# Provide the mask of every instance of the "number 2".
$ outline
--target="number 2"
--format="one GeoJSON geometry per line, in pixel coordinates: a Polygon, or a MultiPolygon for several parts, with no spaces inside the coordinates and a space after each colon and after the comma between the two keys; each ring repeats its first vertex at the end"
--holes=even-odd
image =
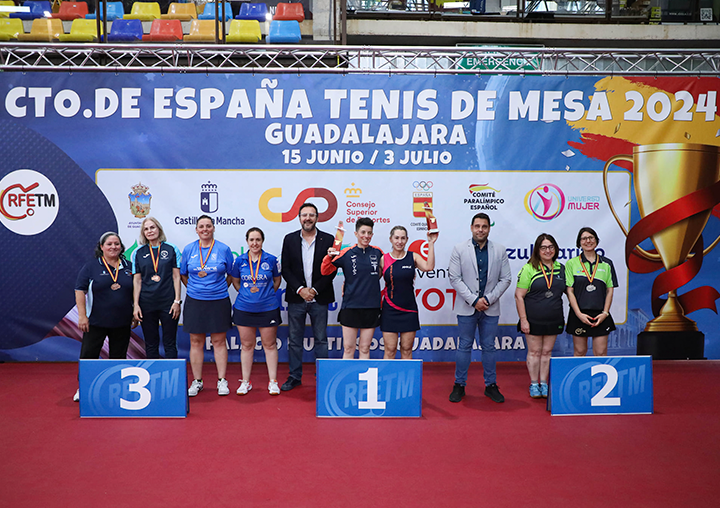
{"type": "Polygon", "coordinates": [[[367,382],[367,401],[358,401],[358,409],[385,409],[387,403],[383,401],[378,401],[378,368],[368,368],[367,371],[358,375],[358,380],[367,382]]]}
{"type": "Polygon", "coordinates": [[[128,390],[139,394],[139,399],[136,401],[129,401],[122,398],[120,400],[120,408],[127,410],[142,410],[150,404],[151,400],[151,392],[145,387],[150,380],[150,376],[147,370],[139,367],[129,367],[121,370],[121,378],[123,379],[130,376],[135,376],[139,379],[137,383],[131,383],[128,390]]]}
{"type": "Polygon", "coordinates": [[[613,366],[606,364],[601,364],[599,365],[593,365],[591,369],[591,375],[594,376],[597,374],[607,374],[607,381],[600,391],[591,399],[591,406],[621,406],[620,397],[607,397],[617,384],[618,376],[617,370],[613,366]]]}

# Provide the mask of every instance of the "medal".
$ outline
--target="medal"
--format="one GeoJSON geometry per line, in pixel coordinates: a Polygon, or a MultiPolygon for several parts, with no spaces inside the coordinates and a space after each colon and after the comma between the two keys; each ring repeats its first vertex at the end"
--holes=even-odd
{"type": "Polygon", "coordinates": [[[545,292],[545,297],[549,299],[550,298],[553,296],[553,292],[551,290],[547,290],[549,291],[545,292]]]}
{"type": "Polygon", "coordinates": [[[149,245],[151,258],[153,266],[155,273],[156,274],[150,278],[155,282],[159,282],[161,277],[157,274],[160,254],[160,245],[158,248],[158,254],[156,258],[153,253],[153,249],[152,245],[149,245]]]}
{"type": "Polygon", "coordinates": [[[600,261],[596,258],[595,265],[593,269],[592,275],[587,271],[581,256],[581,267],[583,272],[588,279],[590,284],[586,288],[587,292],[592,292],[596,290],[596,286],[593,283],[597,270],[600,261]]]}
{"type": "Polygon", "coordinates": [[[214,238],[208,250],[207,257],[203,259],[202,251],[202,247],[199,239],[198,242],[200,261],[200,265],[201,271],[198,272],[198,276],[202,278],[208,275],[206,271],[205,272],[205,267],[210,258],[211,252],[214,246],[215,241],[214,238]]]}
{"type": "Polygon", "coordinates": [[[248,259],[250,267],[251,274],[251,278],[254,286],[250,288],[251,293],[255,293],[259,291],[256,285],[257,284],[257,280],[259,273],[260,264],[262,255],[262,251],[261,251],[257,261],[257,264],[253,272],[253,261],[248,253],[248,259]]]}
{"type": "Polygon", "coordinates": [[[118,264],[115,269],[114,275],[103,255],[102,259],[103,263],[108,271],[108,272],[112,279],[113,283],[110,288],[114,291],[120,289],[121,285],[117,283],[119,272],[120,265],[120,261],[118,258],[118,264]]]}
{"type": "Polygon", "coordinates": [[[545,297],[549,299],[553,296],[553,292],[551,291],[553,271],[552,268],[549,273],[550,274],[546,274],[545,267],[543,263],[540,263],[541,268],[543,276],[545,279],[548,290],[548,291],[545,292],[545,297]]]}
{"type": "Polygon", "coordinates": [[[592,284],[591,284],[586,287],[587,292],[592,292],[596,290],[596,286],[592,284]]]}

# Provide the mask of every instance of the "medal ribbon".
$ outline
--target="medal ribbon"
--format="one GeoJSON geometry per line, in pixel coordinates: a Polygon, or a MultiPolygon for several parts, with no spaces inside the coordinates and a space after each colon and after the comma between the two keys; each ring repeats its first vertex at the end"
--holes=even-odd
{"type": "Polygon", "coordinates": [[[115,274],[113,275],[112,271],[103,255],[102,259],[103,263],[108,271],[113,281],[113,283],[117,283],[119,273],[120,261],[118,258],[118,264],[115,269],[115,274]]]}
{"type": "Polygon", "coordinates": [[[262,253],[262,250],[258,259],[256,267],[254,274],[253,271],[253,262],[249,254],[248,256],[249,264],[250,264],[251,278],[254,286],[256,284],[259,273],[259,270],[262,253]]]}
{"type": "Polygon", "coordinates": [[[149,245],[152,262],[156,274],[158,273],[159,255],[160,249],[162,244],[161,243],[158,247],[158,252],[157,259],[153,254],[153,249],[152,245],[149,245]]]}
{"type": "Polygon", "coordinates": [[[198,240],[198,246],[199,246],[201,270],[205,270],[204,269],[206,265],[209,260],[211,252],[214,246],[215,241],[213,238],[213,240],[210,247],[208,251],[207,257],[203,260],[202,250],[202,246],[201,245],[200,240],[198,240]]]}
{"type": "Polygon", "coordinates": [[[551,289],[552,283],[553,270],[550,270],[549,277],[546,274],[545,270],[544,263],[541,262],[540,264],[543,276],[545,278],[546,284],[548,289],[551,289]]]}
{"type": "MultiPolygon", "coordinates": [[[[581,259],[581,266],[583,271],[587,277],[591,285],[593,283],[599,263],[599,259],[597,257],[597,253],[596,255],[596,260],[592,275],[590,275],[581,259]]],[[[593,264],[588,261],[588,263],[593,264]]]]}

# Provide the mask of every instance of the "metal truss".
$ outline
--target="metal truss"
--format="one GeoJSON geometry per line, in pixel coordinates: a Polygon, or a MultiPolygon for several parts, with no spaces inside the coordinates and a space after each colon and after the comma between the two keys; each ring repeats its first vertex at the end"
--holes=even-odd
{"type": "Polygon", "coordinates": [[[394,47],[322,46],[299,45],[289,46],[189,45],[183,44],[137,45],[0,43],[0,71],[114,72],[246,73],[291,72],[303,73],[468,74],[573,75],[669,75],[720,76],[720,50],[642,50],[475,47],[440,47],[434,48],[394,47]]]}

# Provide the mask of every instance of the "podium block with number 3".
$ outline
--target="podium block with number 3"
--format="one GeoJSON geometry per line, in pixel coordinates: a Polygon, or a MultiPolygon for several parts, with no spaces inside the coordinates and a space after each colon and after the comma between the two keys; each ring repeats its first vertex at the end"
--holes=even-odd
{"type": "Polygon", "coordinates": [[[585,357],[551,358],[550,369],[550,389],[548,405],[552,415],[625,414],[653,414],[653,395],[652,360],[650,356],[628,356],[626,357],[585,357]]]}
{"type": "Polygon", "coordinates": [[[80,417],[186,417],[188,410],[186,360],[80,360],[79,378],[80,394],[80,417]]]}
{"type": "Polygon", "coordinates": [[[422,360],[353,360],[319,359],[317,363],[317,417],[420,417],[422,398],[422,360]]]}

